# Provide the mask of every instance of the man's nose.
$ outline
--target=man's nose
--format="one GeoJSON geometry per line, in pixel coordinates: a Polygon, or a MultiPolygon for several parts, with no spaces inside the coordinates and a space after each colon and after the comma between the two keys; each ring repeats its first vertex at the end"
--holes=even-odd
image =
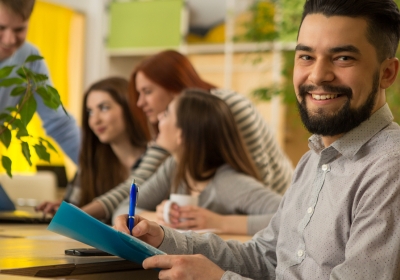
{"type": "Polygon", "coordinates": [[[16,36],[14,32],[10,29],[6,28],[2,33],[1,39],[1,43],[5,46],[13,46],[16,42],[16,36]]]}
{"type": "Polygon", "coordinates": [[[312,68],[308,78],[313,84],[318,85],[324,84],[324,83],[333,81],[335,77],[333,69],[333,65],[328,61],[322,60],[322,59],[315,62],[312,68]]]}

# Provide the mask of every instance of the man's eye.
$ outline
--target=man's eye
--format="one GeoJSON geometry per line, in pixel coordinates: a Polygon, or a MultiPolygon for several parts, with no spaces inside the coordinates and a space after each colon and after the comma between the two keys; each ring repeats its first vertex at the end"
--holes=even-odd
{"type": "Polygon", "coordinates": [[[16,33],[20,33],[26,30],[24,29],[26,28],[17,28],[19,29],[15,29],[14,32],[16,33]]]}
{"type": "Polygon", "coordinates": [[[311,56],[307,55],[304,55],[300,56],[300,59],[305,60],[310,60],[311,58],[311,56]]]}
{"type": "Polygon", "coordinates": [[[348,56],[341,56],[337,58],[337,60],[341,61],[345,61],[353,59],[352,58],[348,56]]]}

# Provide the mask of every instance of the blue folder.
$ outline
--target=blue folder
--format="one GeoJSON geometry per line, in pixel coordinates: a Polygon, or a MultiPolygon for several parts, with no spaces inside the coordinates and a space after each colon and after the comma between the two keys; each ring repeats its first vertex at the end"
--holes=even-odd
{"type": "Polygon", "coordinates": [[[49,230],[76,240],[125,259],[141,264],[143,260],[151,256],[165,254],[164,252],[130,235],[118,231],[94,218],[75,206],[63,201],[48,227],[49,230]]]}

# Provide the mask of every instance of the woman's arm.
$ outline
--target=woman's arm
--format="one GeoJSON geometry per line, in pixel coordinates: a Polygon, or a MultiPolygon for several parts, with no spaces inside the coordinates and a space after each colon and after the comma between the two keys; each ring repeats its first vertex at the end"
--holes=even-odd
{"type": "Polygon", "coordinates": [[[262,183],[249,176],[237,172],[225,165],[216,175],[214,179],[215,199],[215,211],[226,215],[221,223],[221,227],[225,227],[231,233],[243,233],[244,227],[246,230],[246,234],[252,235],[266,227],[277,210],[282,199],[282,196],[269,189],[264,187],[262,183]]]}
{"type": "Polygon", "coordinates": [[[248,235],[248,215],[224,215],[216,213],[201,207],[185,206],[180,208],[180,217],[182,221],[170,226],[174,228],[195,230],[208,229],[215,229],[219,233],[233,234],[248,235]]]}
{"type": "Polygon", "coordinates": [[[128,197],[132,180],[133,178],[140,187],[147,179],[151,177],[160,165],[167,157],[170,154],[158,146],[157,145],[148,148],[143,157],[141,162],[137,168],[133,170],[129,179],[114,188],[105,194],[97,198],[92,202],[82,207],[82,210],[99,219],[109,219],[118,206],[124,199],[128,197]]]}
{"type": "Polygon", "coordinates": [[[216,174],[207,187],[200,195],[200,202],[199,206],[185,206],[179,207],[180,217],[180,221],[170,226],[176,228],[197,230],[200,229],[215,229],[223,233],[252,235],[267,226],[277,210],[281,201],[282,197],[278,194],[264,187],[262,183],[249,176],[239,173],[235,171],[226,164],[218,170],[216,174]]]}

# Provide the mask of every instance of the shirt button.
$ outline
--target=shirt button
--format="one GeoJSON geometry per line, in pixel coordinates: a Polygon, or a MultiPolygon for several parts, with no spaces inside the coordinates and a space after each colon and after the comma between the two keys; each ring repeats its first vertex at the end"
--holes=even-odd
{"type": "Polygon", "coordinates": [[[299,256],[297,257],[302,257],[304,255],[304,251],[302,250],[298,250],[297,255],[299,256]]]}
{"type": "Polygon", "coordinates": [[[313,208],[311,207],[310,207],[307,209],[307,213],[311,214],[313,212],[313,208]]]}
{"type": "Polygon", "coordinates": [[[325,171],[329,170],[328,169],[328,165],[327,164],[323,164],[322,166],[322,170],[325,171]]]}

